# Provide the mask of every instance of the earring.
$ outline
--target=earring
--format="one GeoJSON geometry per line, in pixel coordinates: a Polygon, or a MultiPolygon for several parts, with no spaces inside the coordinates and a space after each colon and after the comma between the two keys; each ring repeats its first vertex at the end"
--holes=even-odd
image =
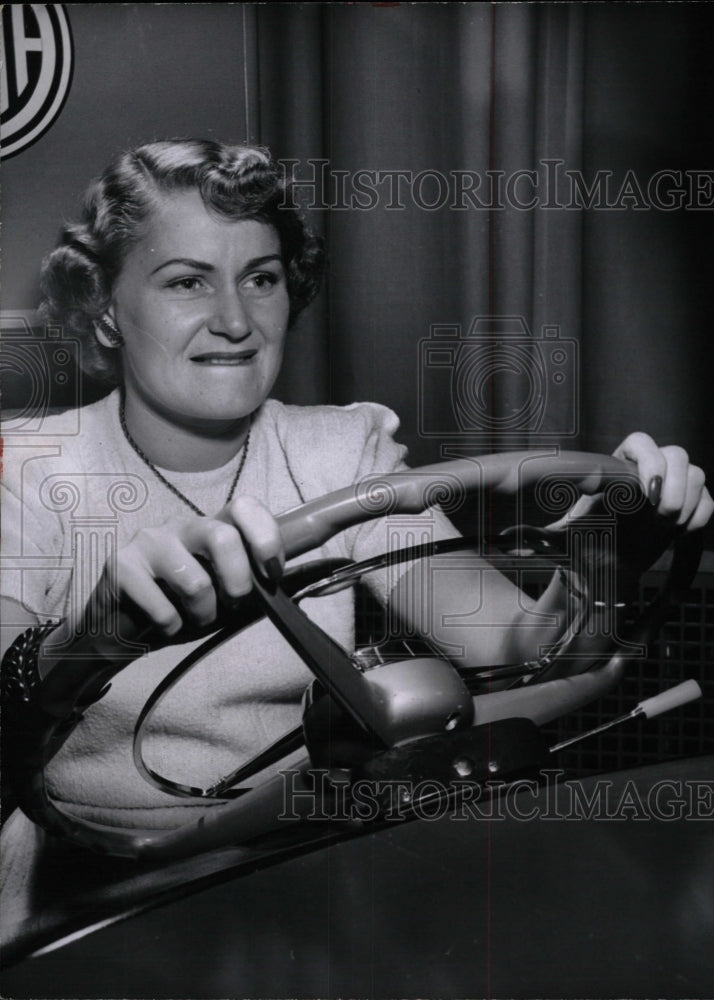
{"type": "Polygon", "coordinates": [[[113,347],[119,347],[124,344],[124,340],[120,332],[114,324],[109,319],[102,318],[95,321],[95,329],[101,330],[104,335],[110,342],[113,347]]]}

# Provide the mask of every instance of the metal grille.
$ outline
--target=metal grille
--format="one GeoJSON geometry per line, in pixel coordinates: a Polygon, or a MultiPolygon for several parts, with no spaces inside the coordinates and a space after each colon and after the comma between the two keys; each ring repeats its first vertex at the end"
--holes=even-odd
{"type": "MultiPolygon", "coordinates": [[[[589,738],[557,754],[557,766],[569,773],[596,773],[636,766],[662,760],[714,752],[714,571],[698,574],[682,602],[672,608],[658,639],[650,645],[647,658],[633,658],[627,667],[623,683],[606,697],[545,727],[543,731],[551,745],[596,727],[633,709],[638,702],[690,678],[694,679],[702,686],[703,698],[651,720],[632,721],[602,734],[589,738]]],[[[383,611],[363,586],[357,591],[358,643],[365,644],[383,634],[383,611]]],[[[660,591],[665,572],[649,572],[640,580],[639,611],[660,591]]]]}
{"type": "MultiPolygon", "coordinates": [[[[703,698],[651,720],[635,721],[583,741],[558,755],[558,765],[569,771],[593,773],[635,766],[661,760],[714,752],[714,675],[711,668],[714,663],[714,573],[704,573],[697,576],[682,602],[671,610],[657,640],[651,644],[646,659],[633,659],[620,686],[604,698],[544,728],[550,742],[554,743],[595,727],[616,716],[630,711],[637,703],[689,678],[695,679],[701,685],[703,698]]],[[[664,573],[647,573],[640,584],[640,608],[657,594],[664,573]]]]}

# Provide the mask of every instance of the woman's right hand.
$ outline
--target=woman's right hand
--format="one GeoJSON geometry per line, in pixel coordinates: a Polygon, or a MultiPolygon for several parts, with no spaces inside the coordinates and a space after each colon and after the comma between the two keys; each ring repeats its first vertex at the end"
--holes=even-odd
{"type": "Polygon", "coordinates": [[[276,580],[282,573],[284,552],[279,529],[274,517],[258,499],[239,495],[213,518],[193,516],[171,518],[159,526],[139,530],[130,542],[117,553],[116,569],[112,579],[107,568],[98,588],[100,603],[111,599],[135,619],[134,610],[139,608],[152,628],[166,638],[203,632],[217,621],[221,609],[234,604],[253,588],[248,551],[268,576],[276,580]]]}

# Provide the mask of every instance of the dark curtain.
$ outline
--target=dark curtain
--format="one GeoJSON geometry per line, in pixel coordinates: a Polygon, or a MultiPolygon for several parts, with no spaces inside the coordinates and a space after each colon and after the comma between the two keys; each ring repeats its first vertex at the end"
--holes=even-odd
{"type": "Polygon", "coordinates": [[[269,4],[246,8],[259,54],[248,86],[257,96],[253,138],[269,146],[278,157],[294,160],[298,178],[311,179],[309,160],[323,160],[332,185],[309,215],[327,237],[330,259],[327,289],[293,334],[279,390],[290,401],[346,403],[356,399],[377,399],[398,411],[413,462],[429,461],[462,448],[479,451],[545,443],[608,452],[632,429],[646,430],[661,443],[683,443],[712,476],[714,459],[708,416],[712,367],[708,290],[711,213],[689,202],[671,211],[650,202],[647,183],[659,171],[700,171],[711,163],[712,141],[709,59],[712,17],[705,5],[531,4],[467,4],[370,5],[269,4]],[[388,184],[379,187],[377,204],[364,208],[344,201],[359,170],[423,173],[420,189],[403,180],[403,208],[390,203],[388,184]],[[481,207],[453,198],[439,205],[439,176],[448,179],[460,171],[479,174],[481,207]],[[471,321],[488,316],[523,320],[528,331],[495,338],[471,321]],[[579,176],[587,208],[567,207],[574,197],[568,171],[579,176]],[[431,364],[424,341],[436,340],[445,348],[439,364],[431,364]],[[464,338],[491,369],[477,377],[476,357],[463,348],[464,338]],[[455,427],[454,405],[469,410],[455,427]],[[453,367],[472,367],[458,383],[453,367]],[[530,373],[521,366],[530,353],[530,373]]]}
{"type": "MultiPolygon", "coordinates": [[[[714,480],[714,438],[709,427],[714,366],[709,298],[713,193],[712,4],[289,4],[69,5],[78,63],[70,99],[57,124],[35,145],[4,165],[4,309],[31,310],[37,303],[37,266],[63,216],[73,217],[79,192],[116,149],[164,135],[206,134],[228,141],[260,141],[293,167],[311,222],[328,239],[329,267],[325,289],[292,331],[277,394],[290,403],[380,401],[398,412],[414,465],[452,454],[551,445],[609,453],[629,430],[644,429],[661,443],[682,443],[714,480]],[[689,191],[672,207],[653,202],[649,184],[663,170],[689,191]],[[371,196],[357,193],[357,178],[377,177],[371,196]]],[[[22,406],[26,380],[16,376],[6,345],[5,406],[22,406]]],[[[52,380],[51,402],[65,405],[75,397],[52,380]]],[[[85,385],[86,402],[104,389],[85,385]]]]}

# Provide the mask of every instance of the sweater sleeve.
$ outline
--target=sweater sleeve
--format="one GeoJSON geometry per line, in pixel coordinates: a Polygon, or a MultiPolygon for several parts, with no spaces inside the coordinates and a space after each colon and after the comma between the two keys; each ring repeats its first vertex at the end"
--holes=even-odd
{"type": "MultiPolygon", "coordinates": [[[[345,407],[285,408],[282,437],[294,479],[304,503],[346,486],[358,484],[367,477],[396,474],[407,471],[407,448],[396,440],[400,420],[391,409],[376,403],[356,403],[345,407]]],[[[458,537],[458,533],[439,509],[433,506],[418,515],[390,515],[366,521],[344,532],[335,539],[335,547],[340,555],[354,561],[360,561],[405,547],[443,538],[458,537]]],[[[382,572],[370,574],[365,581],[383,603],[390,590],[408,568],[409,563],[399,563],[382,572]]],[[[379,502],[378,490],[374,498],[379,502]]]]}
{"type": "MultiPolygon", "coordinates": [[[[401,549],[447,538],[459,537],[459,533],[434,502],[429,503],[430,494],[437,495],[429,486],[430,481],[425,478],[424,486],[425,510],[419,514],[389,514],[385,517],[366,521],[348,532],[347,543],[350,549],[350,557],[356,561],[362,561],[384,553],[395,553],[401,549]]],[[[356,482],[368,477],[412,472],[407,464],[407,448],[394,440],[400,421],[394,412],[380,405],[374,413],[374,426],[366,441],[356,482]]],[[[392,564],[380,571],[371,573],[365,578],[365,582],[381,603],[385,604],[392,589],[409,568],[412,563],[404,561],[392,564]]],[[[382,494],[377,484],[375,490],[377,503],[382,500],[389,507],[388,491],[382,494]]]]}
{"type": "Polygon", "coordinates": [[[2,573],[1,594],[18,602],[41,619],[64,614],[72,574],[71,560],[65,551],[66,541],[63,523],[57,512],[42,502],[42,489],[47,473],[46,459],[58,450],[54,448],[11,438],[5,445],[3,459],[3,475],[0,491],[2,573]]]}

